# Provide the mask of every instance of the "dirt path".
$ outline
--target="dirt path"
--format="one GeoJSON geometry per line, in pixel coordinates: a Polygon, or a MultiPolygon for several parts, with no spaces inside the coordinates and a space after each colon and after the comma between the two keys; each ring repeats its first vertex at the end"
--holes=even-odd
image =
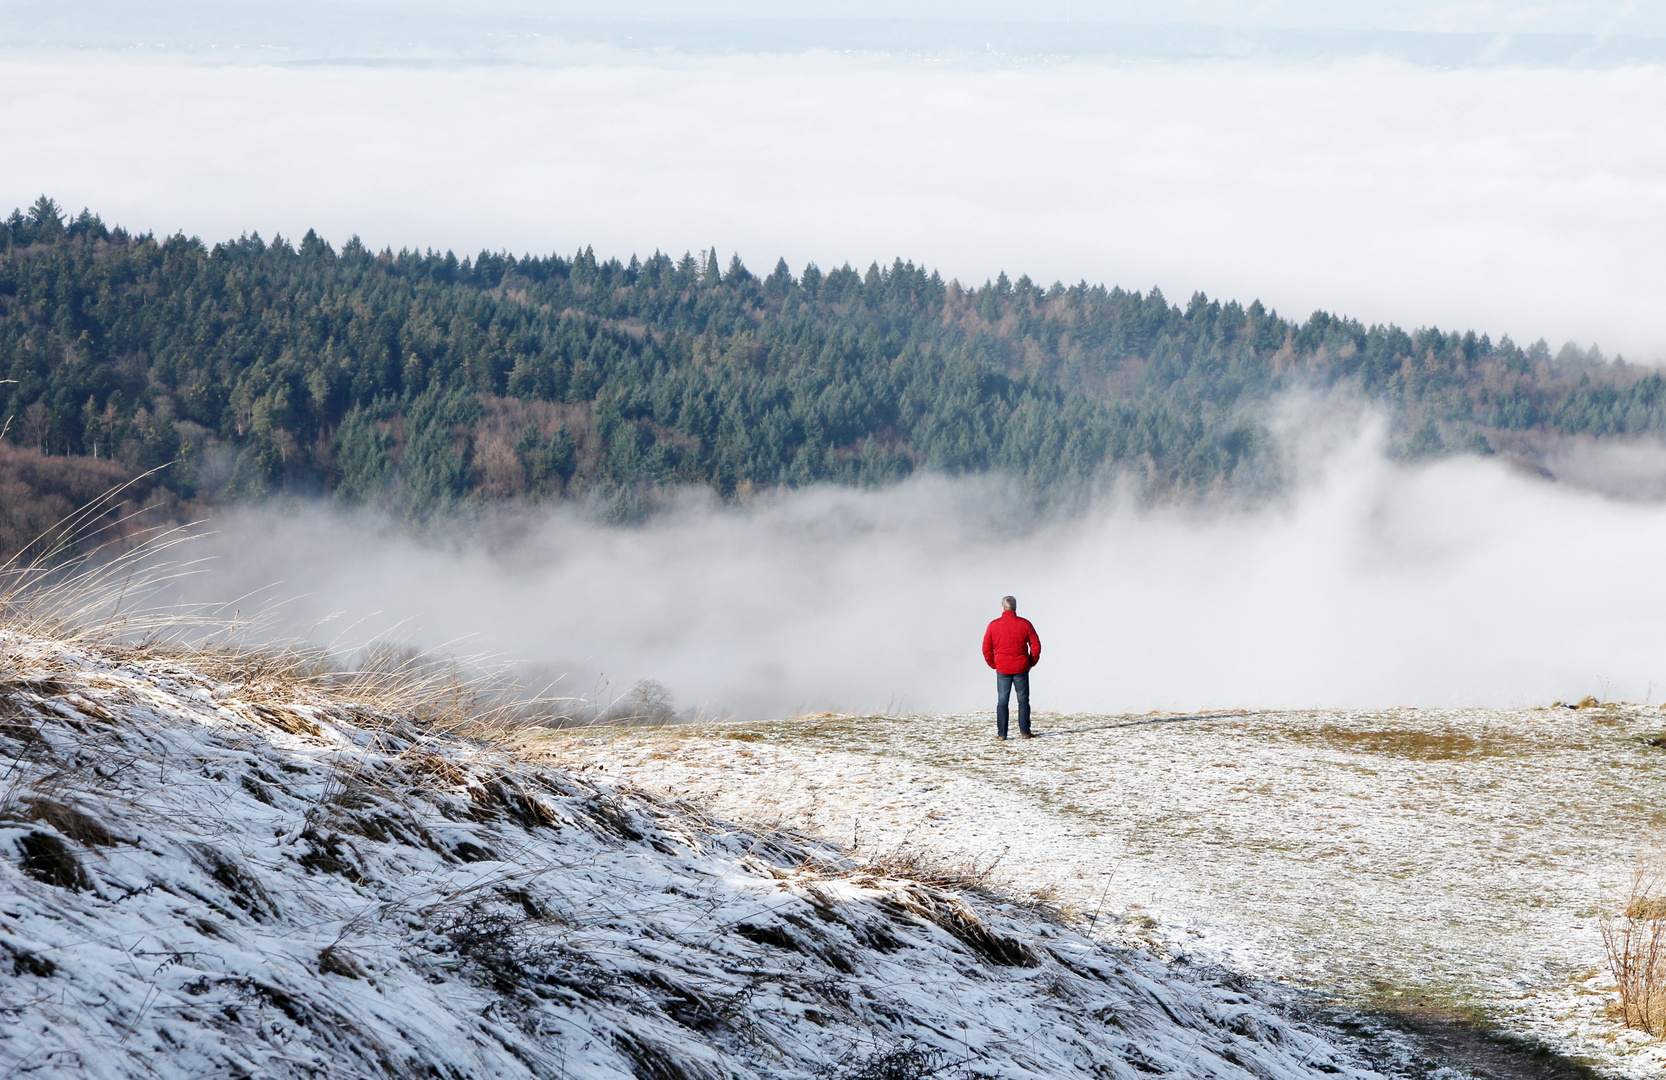
{"type": "Polygon", "coordinates": [[[1233,713],[1184,716],[1039,718],[1037,740],[996,742],[988,714],[860,718],[836,717],[557,735],[550,750],[571,763],[632,783],[703,798],[727,815],[809,829],[874,854],[913,844],[1029,887],[1054,889],[1062,904],[1116,915],[1110,933],[1145,936],[1257,974],[1332,991],[1358,1004],[1454,1008],[1634,1075],[1658,1075],[1666,1055],[1608,1021],[1597,908],[1621,889],[1639,855],[1666,834],[1666,750],[1650,742],[1666,725],[1658,709],[1527,710],[1233,713]]]}

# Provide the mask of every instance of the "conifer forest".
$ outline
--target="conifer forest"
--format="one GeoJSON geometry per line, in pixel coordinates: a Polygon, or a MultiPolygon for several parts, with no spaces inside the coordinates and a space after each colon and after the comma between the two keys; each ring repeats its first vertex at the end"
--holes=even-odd
{"type": "Polygon", "coordinates": [[[900,258],[887,265],[753,269],[711,251],[601,259],[588,248],[569,256],[370,250],[354,237],[337,247],[310,231],[297,242],[253,233],[220,242],[126,231],[44,197],[0,223],[0,452],[17,538],[48,511],[26,514],[28,500],[72,501],[109,481],[159,468],[145,483],[164,497],[213,505],[290,491],[385,507],[414,520],[502,500],[587,498],[628,519],[668,488],[699,484],[730,500],[778,486],[887,484],[919,471],[1004,474],[1044,499],[1124,476],[1159,498],[1277,486],[1265,407],[1287,390],[1349,393],[1390,417],[1394,452],[1407,457],[1499,452],[1528,455],[1548,437],[1639,434],[1666,427],[1666,384],[1658,372],[1576,346],[1525,345],[1472,332],[1369,324],[1320,311],[1293,321],[1262,305],[1081,283],[1043,285],[1023,275],[968,286],[900,258]]]}

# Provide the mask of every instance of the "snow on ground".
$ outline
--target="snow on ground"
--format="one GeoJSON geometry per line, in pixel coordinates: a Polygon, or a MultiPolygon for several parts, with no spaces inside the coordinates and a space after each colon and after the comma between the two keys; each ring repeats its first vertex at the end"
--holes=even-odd
{"type": "Polygon", "coordinates": [[[1147,920],[1146,935],[1234,969],[1335,993],[1345,1002],[1377,1006],[1428,1003],[1474,1012],[1621,1076],[1658,1076],[1666,1066],[1662,1045],[1612,1023],[1598,924],[1598,906],[1619,896],[1640,854],[1662,838],[1666,749],[1650,743],[1666,726],[1657,709],[1412,710],[1038,718],[1036,740],[997,742],[989,714],[817,718],[634,731],[560,733],[549,741],[554,757],[584,770],[707,801],[720,814],[749,821],[787,820],[870,853],[917,844],[975,866],[999,858],[995,873],[1026,887],[1057,887],[1060,901],[1083,912],[1118,912],[1110,936],[1125,937],[1147,920]]]}
{"type": "Polygon", "coordinates": [[[636,1077],[663,1080],[768,1077],[1140,1077],[1371,1077],[1344,1042],[1296,1015],[1297,1004],[1237,976],[1087,939],[1061,917],[991,894],[857,866],[832,847],[782,833],[732,827],[687,804],[640,794],[243,670],[208,678],[177,660],[72,647],[0,631],[0,1077],[636,1077]]]}

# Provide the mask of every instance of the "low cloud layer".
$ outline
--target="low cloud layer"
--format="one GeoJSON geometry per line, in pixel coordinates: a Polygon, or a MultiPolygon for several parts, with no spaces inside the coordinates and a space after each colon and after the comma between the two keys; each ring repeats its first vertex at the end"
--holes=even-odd
{"type": "Polygon", "coordinates": [[[589,243],[603,256],[716,247],[766,271],[783,254],[794,266],[911,258],[973,283],[1006,272],[1164,290],[1180,303],[1194,290],[1266,303],[1299,318],[1317,306],[1367,319],[1591,343],[1644,360],[1666,355],[1660,252],[1666,243],[1666,127],[1642,123],[1666,93],[1666,68],[1440,70],[1369,59],[1322,64],[935,63],[856,55],[685,57],[557,48],[537,64],[268,66],[98,59],[51,61],[18,52],[0,66],[0,121],[15,152],[0,156],[0,189],[19,205],[43,191],[132,227],[224,238],[250,229],[296,236],[313,226],[338,244],[356,232],[371,244],[570,252],[589,243]]]}
{"type": "Polygon", "coordinates": [[[983,626],[1009,591],[1042,631],[1046,655],[1034,678],[1039,709],[1112,713],[1162,708],[1532,704],[1587,695],[1640,700],[1666,691],[1666,582],[1657,571],[1666,540],[1666,504],[1614,498],[1524,474],[1499,461],[1464,458],[1416,468],[1385,461],[1369,432],[1342,445],[1288,500],[1251,510],[1145,509],[1114,500],[1068,521],[1033,522],[992,482],[922,478],[886,491],[812,490],[763,500],[745,509],[718,509],[697,500],[637,528],[606,528],[560,508],[473,539],[418,539],[387,522],[318,505],[245,510],[225,518],[193,554],[214,556],[210,571],[189,582],[192,599],[226,599],[256,588],[287,600],[277,618],[292,631],[335,613],[312,634],[318,642],[362,641],[380,634],[570,674],[564,692],[592,695],[601,671],[617,689],[643,677],[667,683],[680,706],[751,716],[823,711],[987,709],[992,681],[978,651],[983,626]]]}

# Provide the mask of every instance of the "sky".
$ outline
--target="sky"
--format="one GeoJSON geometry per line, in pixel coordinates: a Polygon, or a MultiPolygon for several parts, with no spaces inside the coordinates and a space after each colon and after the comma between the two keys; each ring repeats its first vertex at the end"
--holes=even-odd
{"type": "MultiPolygon", "coordinates": [[[[1666,8],[1640,4],[1239,3],[901,4],[413,4],[382,0],[241,4],[0,1],[0,204],[26,205],[43,192],[131,229],[229,239],[250,230],[393,247],[641,255],[715,248],[756,268],[911,260],[972,284],[999,274],[1262,301],[1290,318],[1321,308],[1365,320],[1582,343],[1648,363],[1666,358],[1666,124],[1666,8]]],[[[1026,526],[994,513],[1000,494],[926,478],[894,493],[809,492],[737,511],[695,505],[639,530],[608,531],[564,510],[527,524],[513,543],[427,537],[320,507],[228,518],[198,600],[269,585],[295,598],[293,629],[335,612],[358,635],[397,626],[427,646],[457,639],[585,681],[661,678],[684,705],[752,713],[821,708],[960,707],[980,700],[972,645],[992,597],[1016,590],[1055,637],[1046,707],[1081,709],[1323,704],[1508,703],[1590,693],[1644,697],[1666,678],[1655,657],[1666,599],[1650,586],[1664,520],[1654,500],[1615,497],[1666,477],[1655,446],[1564,463],[1579,484],[1547,485],[1496,462],[1461,461],[1410,472],[1385,460],[1365,428],[1322,453],[1291,503],[1198,517],[1109,503],[1076,522],[1026,526]]]]}
{"type": "Polygon", "coordinates": [[[1437,33],[1535,33],[1648,36],[1666,33],[1666,12],[1657,4],[1628,0],[1451,3],[1440,0],[468,0],[298,0],[226,4],[203,0],[159,0],[141,7],[118,0],[6,0],[10,37],[86,39],[148,27],[178,34],[193,26],[311,41],[314,48],[329,48],[328,37],[346,27],[397,21],[419,33],[422,27],[575,21],[816,20],[883,20],[888,21],[1170,24],[1318,30],[1371,30],[1437,33]]]}

